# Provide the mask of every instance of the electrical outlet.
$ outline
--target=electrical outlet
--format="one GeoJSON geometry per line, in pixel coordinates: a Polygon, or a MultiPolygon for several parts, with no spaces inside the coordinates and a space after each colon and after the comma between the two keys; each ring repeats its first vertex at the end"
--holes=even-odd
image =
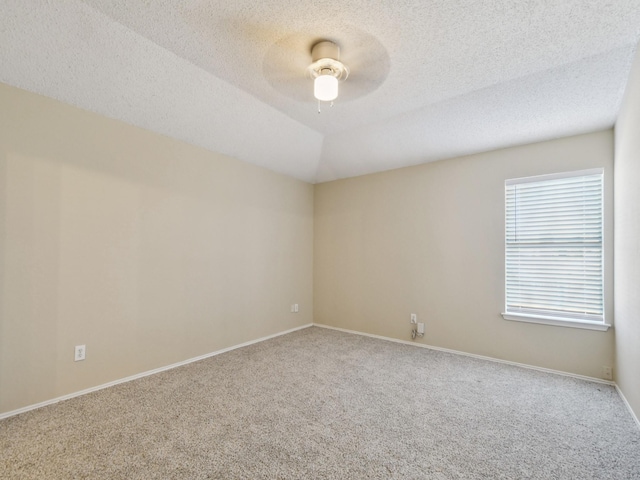
{"type": "Polygon", "coordinates": [[[298,304],[294,304],[294,309],[295,313],[298,313],[299,311],[299,306],[298,304]]]}
{"type": "Polygon", "coordinates": [[[290,309],[291,313],[298,313],[299,311],[299,305],[297,304],[292,304],[290,309]]]}
{"type": "Polygon", "coordinates": [[[410,323],[413,324],[417,324],[417,314],[412,313],[410,317],[410,323]]]}
{"type": "Polygon", "coordinates": [[[75,346],[75,354],[74,361],[80,361],[85,360],[86,352],[86,346],[84,345],[77,345],[79,346],[75,346]]]}
{"type": "Polygon", "coordinates": [[[612,367],[604,366],[602,368],[602,372],[603,378],[609,380],[613,380],[613,374],[612,367]]]}

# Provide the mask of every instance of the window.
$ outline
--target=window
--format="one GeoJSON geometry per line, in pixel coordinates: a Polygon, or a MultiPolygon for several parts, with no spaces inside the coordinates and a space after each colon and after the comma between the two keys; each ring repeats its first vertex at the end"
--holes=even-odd
{"type": "Polygon", "coordinates": [[[603,169],[581,171],[509,180],[505,181],[506,205],[506,309],[503,315],[504,319],[604,330],[608,328],[604,320],[603,267],[603,169]]]}

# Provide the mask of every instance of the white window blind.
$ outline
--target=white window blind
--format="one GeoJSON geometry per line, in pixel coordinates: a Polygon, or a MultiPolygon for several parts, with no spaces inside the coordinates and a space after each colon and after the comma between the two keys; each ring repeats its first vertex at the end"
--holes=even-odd
{"type": "Polygon", "coordinates": [[[604,322],[603,277],[603,169],[592,170],[510,180],[506,184],[506,313],[539,316],[546,318],[595,322],[604,322]]]}

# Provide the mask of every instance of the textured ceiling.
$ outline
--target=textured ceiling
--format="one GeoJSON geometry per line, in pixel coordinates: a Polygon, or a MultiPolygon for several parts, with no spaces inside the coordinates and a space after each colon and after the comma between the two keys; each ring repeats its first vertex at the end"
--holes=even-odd
{"type": "Polygon", "coordinates": [[[198,0],[0,0],[0,81],[311,182],[320,182],[610,127],[614,124],[640,32],[640,0],[402,0],[390,1],[278,0],[225,2],[198,0]],[[352,70],[334,107],[323,106],[320,115],[312,95],[312,81],[305,76],[312,44],[321,39],[335,40],[342,48],[342,59],[352,70]]]}

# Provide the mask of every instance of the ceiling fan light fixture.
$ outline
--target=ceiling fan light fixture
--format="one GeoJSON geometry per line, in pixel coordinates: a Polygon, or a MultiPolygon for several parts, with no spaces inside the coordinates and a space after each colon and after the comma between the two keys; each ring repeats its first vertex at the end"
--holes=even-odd
{"type": "Polygon", "coordinates": [[[313,46],[311,51],[313,63],[308,68],[308,72],[314,80],[314,95],[316,99],[320,101],[331,102],[337,98],[339,81],[346,79],[349,73],[348,68],[339,60],[340,52],[339,48],[335,43],[328,41],[321,41],[313,46]]]}
{"type": "Polygon", "coordinates": [[[315,98],[321,101],[329,102],[335,100],[338,96],[339,83],[337,78],[331,74],[322,74],[314,79],[314,94],[315,98]]]}

